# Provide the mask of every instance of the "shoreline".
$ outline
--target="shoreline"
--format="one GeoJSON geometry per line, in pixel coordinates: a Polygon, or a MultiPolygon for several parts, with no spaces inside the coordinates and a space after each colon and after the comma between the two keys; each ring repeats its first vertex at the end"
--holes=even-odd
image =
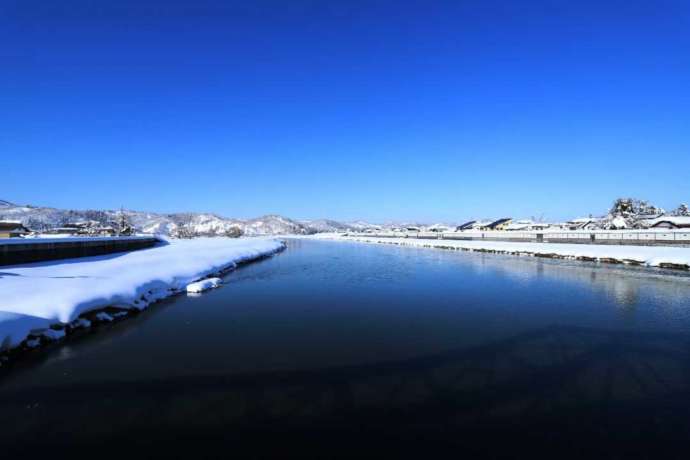
{"type": "Polygon", "coordinates": [[[287,246],[283,240],[269,240],[276,243],[265,250],[258,250],[254,253],[246,253],[232,257],[219,266],[204,270],[180,282],[172,282],[146,290],[147,285],[151,286],[151,280],[136,288],[137,294],[128,304],[118,301],[104,302],[100,304],[93,304],[77,313],[69,321],[43,320],[46,324],[42,327],[31,328],[20,341],[15,336],[12,344],[9,334],[4,340],[3,346],[0,350],[0,378],[9,371],[14,363],[21,360],[29,355],[62,345],[65,340],[78,337],[88,333],[94,333],[105,326],[112,325],[136,316],[157,302],[186,293],[187,285],[208,279],[225,276],[239,267],[268,258],[285,250],[287,246]]]}
{"type": "Polygon", "coordinates": [[[485,241],[438,240],[403,238],[375,237],[355,237],[336,235],[330,235],[316,238],[334,241],[346,241],[373,244],[386,244],[402,246],[512,255],[517,256],[537,257],[554,259],[575,260],[589,262],[680,270],[686,272],[690,270],[690,248],[685,247],[651,246],[594,245],[551,243],[532,243],[485,241]]]}

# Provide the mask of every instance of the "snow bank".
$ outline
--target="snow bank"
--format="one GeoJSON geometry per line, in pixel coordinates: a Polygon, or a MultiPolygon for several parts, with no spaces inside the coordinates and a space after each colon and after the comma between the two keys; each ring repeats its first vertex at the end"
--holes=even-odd
{"type": "MultiPolygon", "coordinates": [[[[73,323],[80,314],[108,306],[115,306],[126,309],[142,309],[157,300],[183,290],[191,283],[207,276],[233,268],[239,263],[271,254],[283,248],[284,244],[277,240],[253,238],[249,239],[201,238],[190,240],[173,240],[167,245],[139,251],[76,259],[69,259],[22,265],[0,267],[0,350],[17,346],[32,333],[39,335],[51,325],[73,323]]],[[[73,324],[84,327],[86,323],[79,321],[73,324]]]]}
{"type": "Polygon", "coordinates": [[[567,258],[598,261],[628,263],[657,267],[670,267],[685,268],[690,267],[690,247],[607,245],[513,242],[464,240],[438,240],[407,238],[349,237],[332,235],[320,237],[338,240],[394,244],[406,246],[425,247],[518,254],[547,257],[567,258]]]}
{"type": "Polygon", "coordinates": [[[211,289],[219,287],[222,283],[222,280],[219,278],[211,278],[192,283],[186,286],[186,291],[189,293],[199,293],[211,289]]]}

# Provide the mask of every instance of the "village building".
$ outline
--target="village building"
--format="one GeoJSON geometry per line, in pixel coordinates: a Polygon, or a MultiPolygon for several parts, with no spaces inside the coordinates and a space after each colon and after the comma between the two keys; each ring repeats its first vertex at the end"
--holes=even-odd
{"type": "Polygon", "coordinates": [[[502,218],[481,227],[481,230],[486,231],[498,231],[505,230],[507,226],[512,222],[512,218],[502,218]]]}
{"type": "Polygon", "coordinates": [[[444,225],[439,224],[435,224],[426,228],[426,231],[440,233],[445,233],[450,232],[453,230],[449,227],[444,225]]]}
{"type": "Polygon", "coordinates": [[[690,228],[690,216],[662,216],[655,219],[648,220],[647,223],[649,226],[649,228],[670,229],[679,229],[690,228]]]}
{"type": "Polygon", "coordinates": [[[105,225],[100,224],[98,221],[80,221],[78,222],[68,223],[64,224],[60,227],[55,227],[46,231],[44,233],[55,235],[84,236],[114,236],[117,232],[113,226],[105,225]]]}
{"type": "Polygon", "coordinates": [[[0,221],[0,238],[10,238],[23,237],[31,232],[19,222],[7,221],[0,221]]]}
{"type": "Polygon", "coordinates": [[[491,224],[493,221],[478,221],[474,220],[465,223],[457,227],[455,231],[464,231],[479,230],[491,224]]]}
{"type": "Polygon", "coordinates": [[[550,227],[550,224],[544,223],[536,223],[530,220],[518,220],[518,221],[508,224],[505,228],[506,231],[521,231],[542,230],[550,227]]]}
{"type": "Polygon", "coordinates": [[[456,227],[456,231],[462,231],[469,230],[474,228],[473,225],[477,222],[476,220],[472,220],[465,223],[456,227]]]}
{"type": "Polygon", "coordinates": [[[566,222],[565,227],[569,230],[592,230],[597,229],[600,227],[598,219],[593,218],[589,217],[590,218],[584,217],[586,218],[579,218],[566,222]]]}

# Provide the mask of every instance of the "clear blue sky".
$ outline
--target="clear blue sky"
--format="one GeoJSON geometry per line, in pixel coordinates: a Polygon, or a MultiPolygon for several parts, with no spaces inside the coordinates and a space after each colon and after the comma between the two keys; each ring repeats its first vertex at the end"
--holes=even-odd
{"type": "Polygon", "coordinates": [[[690,199],[690,3],[686,1],[366,1],[123,1],[0,1],[0,199],[69,208],[128,208],[164,212],[196,210],[240,218],[275,212],[296,218],[455,220],[471,217],[543,215],[555,219],[605,211],[616,196],[637,196],[669,208],[690,199]]]}

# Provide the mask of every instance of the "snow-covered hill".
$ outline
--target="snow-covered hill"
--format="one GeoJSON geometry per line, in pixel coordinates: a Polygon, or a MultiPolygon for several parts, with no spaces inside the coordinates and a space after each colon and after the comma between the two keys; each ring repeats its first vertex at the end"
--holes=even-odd
{"type": "MultiPolygon", "coordinates": [[[[358,226],[352,224],[346,223],[342,223],[337,221],[326,219],[320,219],[316,220],[301,220],[299,223],[317,233],[334,232],[353,230],[357,230],[358,226]]],[[[370,227],[371,227],[371,224],[366,224],[370,227]]]]}
{"type": "Polygon", "coordinates": [[[93,221],[105,226],[121,220],[121,211],[128,222],[137,232],[175,236],[236,236],[240,234],[252,236],[260,235],[303,234],[344,231],[365,228],[372,225],[364,223],[347,224],[331,220],[296,221],[279,215],[267,215],[248,220],[225,218],[211,213],[184,213],[164,214],[127,210],[67,210],[27,205],[17,205],[0,199],[0,220],[20,221],[26,226],[35,230],[45,230],[76,222],[93,221]]]}

